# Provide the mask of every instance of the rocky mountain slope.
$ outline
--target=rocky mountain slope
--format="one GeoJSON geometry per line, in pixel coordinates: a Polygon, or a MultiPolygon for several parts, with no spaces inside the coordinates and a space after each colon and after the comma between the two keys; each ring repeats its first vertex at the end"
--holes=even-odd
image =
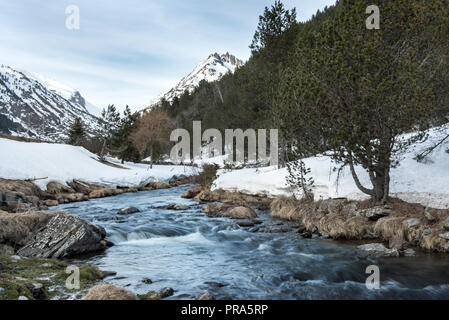
{"type": "Polygon", "coordinates": [[[197,65],[195,69],[188,75],[181,80],[176,86],[166,93],[159,96],[148,105],[143,107],[142,109],[146,109],[159,103],[163,99],[172,102],[175,97],[179,97],[186,91],[192,92],[199,84],[203,80],[209,82],[213,82],[221,79],[226,74],[230,72],[233,73],[239,67],[243,66],[244,62],[228,52],[224,54],[220,54],[216,53],[212,54],[206,59],[197,65]]]}
{"type": "Polygon", "coordinates": [[[0,65],[0,132],[20,136],[50,141],[60,141],[64,139],[67,129],[76,117],[80,117],[85,125],[87,132],[91,134],[95,133],[97,126],[97,117],[91,113],[99,113],[98,109],[85,101],[79,92],[55,81],[38,76],[15,70],[8,66],[0,65]]]}

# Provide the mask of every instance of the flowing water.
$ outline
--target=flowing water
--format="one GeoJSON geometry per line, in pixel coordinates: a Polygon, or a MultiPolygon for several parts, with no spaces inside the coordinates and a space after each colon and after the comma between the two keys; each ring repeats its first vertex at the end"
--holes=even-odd
{"type": "Polygon", "coordinates": [[[127,194],[57,207],[92,223],[103,226],[108,232],[107,239],[117,244],[104,253],[83,259],[83,263],[96,264],[101,270],[116,271],[117,275],[104,280],[140,294],[168,287],[175,288],[175,295],[169,299],[191,299],[200,293],[209,292],[218,299],[420,299],[449,299],[449,257],[445,256],[420,254],[416,257],[408,257],[373,260],[359,260],[355,254],[356,244],[339,242],[319,238],[302,239],[291,224],[270,219],[269,212],[257,212],[265,227],[275,229],[291,227],[291,232],[281,233],[263,233],[240,227],[233,220],[209,218],[202,212],[202,206],[191,200],[181,199],[180,195],[190,186],[184,186],[171,189],[127,194]],[[364,273],[369,265],[380,266],[381,290],[369,291],[365,284],[368,275],[364,273]],[[127,216],[118,216],[116,211],[129,206],[138,207],[142,212],[127,216]],[[165,210],[166,206],[173,203],[189,206],[189,209],[182,211],[165,210]],[[152,284],[142,283],[143,278],[152,279],[152,284]]]}

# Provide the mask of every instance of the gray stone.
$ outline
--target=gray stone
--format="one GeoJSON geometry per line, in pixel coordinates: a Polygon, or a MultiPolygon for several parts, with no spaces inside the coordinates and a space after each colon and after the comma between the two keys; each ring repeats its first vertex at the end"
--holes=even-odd
{"type": "Polygon", "coordinates": [[[19,296],[18,300],[24,301],[29,300],[27,297],[23,296],[19,296]]]}
{"type": "Polygon", "coordinates": [[[144,278],[142,281],[142,283],[148,284],[152,284],[154,282],[152,280],[148,278],[144,278]]]}
{"type": "Polygon", "coordinates": [[[396,249],[390,249],[386,248],[383,244],[379,243],[374,243],[372,244],[362,245],[358,247],[357,248],[357,253],[358,257],[363,259],[368,258],[394,257],[398,257],[400,252],[396,249]]]}
{"type": "Polygon", "coordinates": [[[440,234],[440,238],[444,239],[445,240],[449,240],[449,232],[445,232],[447,233],[440,234]]]}
{"type": "Polygon", "coordinates": [[[425,236],[429,236],[430,235],[436,231],[435,229],[427,229],[423,231],[422,235],[425,237],[425,236]]]}
{"type": "Polygon", "coordinates": [[[129,208],[124,208],[118,211],[117,214],[122,215],[128,215],[140,212],[141,211],[137,208],[133,207],[127,207],[129,208]]]}
{"type": "Polygon", "coordinates": [[[158,292],[158,296],[162,298],[166,298],[172,296],[173,296],[174,292],[174,289],[167,287],[162,289],[158,292]]]}
{"type": "Polygon", "coordinates": [[[236,222],[240,227],[254,227],[255,223],[250,220],[241,220],[236,222]]]}
{"type": "Polygon", "coordinates": [[[34,299],[41,300],[45,298],[46,294],[45,289],[43,285],[39,283],[33,283],[33,287],[32,291],[33,297],[34,299]]]}
{"type": "Polygon", "coordinates": [[[0,295],[3,295],[5,293],[5,289],[0,287],[0,295]]]}
{"type": "Polygon", "coordinates": [[[376,221],[380,219],[388,216],[391,214],[391,210],[382,206],[380,207],[375,207],[363,210],[358,211],[358,215],[368,219],[368,220],[372,221],[376,221]]]}
{"type": "Polygon", "coordinates": [[[106,235],[106,231],[103,228],[92,225],[76,217],[64,214],[60,214],[53,217],[43,229],[38,232],[28,244],[18,251],[19,256],[29,257],[50,258],[65,258],[88,253],[101,251],[106,248],[104,239],[106,235]]]}
{"type": "Polygon", "coordinates": [[[172,204],[168,206],[167,207],[168,210],[183,211],[188,210],[189,208],[188,206],[177,204],[172,204]]]}
{"type": "Polygon", "coordinates": [[[405,220],[403,223],[404,226],[409,229],[412,228],[419,226],[421,224],[421,220],[417,218],[410,218],[412,219],[405,220]]]}

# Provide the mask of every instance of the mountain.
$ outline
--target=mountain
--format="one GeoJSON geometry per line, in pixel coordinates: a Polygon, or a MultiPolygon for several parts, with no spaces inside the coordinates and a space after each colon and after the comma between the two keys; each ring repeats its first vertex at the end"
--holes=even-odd
{"type": "Polygon", "coordinates": [[[93,113],[98,114],[99,110],[83,98],[79,92],[54,80],[47,79],[41,76],[15,70],[8,66],[0,65],[0,132],[26,137],[56,142],[62,141],[66,136],[67,130],[76,117],[80,117],[85,125],[88,134],[95,134],[97,127],[97,117],[93,113]]]}
{"type": "Polygon", "coordinates": [[[175,97],[180,97],[186,90],[192,92],[199,84],[203,80],[209,82],[213,82],[221,79],[226,74],[230,72],[234,73],[236,69],[244,65],[244,62],[228,52],[221,55],[217,53],[212,54],[205,60],[198,64],[194,70],[180,81],[176,86],[166,93],[161,95],[155,99],[148,105],[140,109],[143,110],[158,104],[163,99],[172,102],[175,97]]]}

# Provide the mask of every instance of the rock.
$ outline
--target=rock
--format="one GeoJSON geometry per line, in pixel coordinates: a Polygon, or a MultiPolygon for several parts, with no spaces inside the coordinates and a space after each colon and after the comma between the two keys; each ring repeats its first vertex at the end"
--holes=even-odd
{"type": "Polygon", "coordinates": [[[226,204],[222,204],[218,205],[211,205],[207,206],[202,210],[210,217],[225,217],[233,219],[239,219],[244,220],[253,219],[257,217],[256,213],[251,208],[242,206],[237,206],[226,204]]]}
{"type": "Polygon", "coordinates": [[[17,255],[15,255],[11,256],[12,261],[13,260],[17,260],[16,261],[23,259],[21,257],[17,255]]]}
{"type": "Polygon", "coordinates": [[[412,219],[405,220],[403,223],[404,226],[409,229],[419,226],[421,222],[421,220],[417,218],[410,218],[412,219]]]}
{"type": "Polygon", "coordinates": [[[23,296],[19,296],[18,300],[22,301],[26,301],[29,300],[27,297],[23,296]]]}
{"type": "Polygon", "coordinates": [[[19,250],[18,255],[26,257],[55,258],[65,258],[88,253],[100,251],[105,249],[104,245],[100,241],[104,239],[106,232],[103,228],[92,225],[76,217],[65,214],[58,214],[52,218],[44,228],[38,232],[30,242],[24,247],[19,250]]]}
{"type": "Polygon", "coordinates": [[[115,286],[110,284],[104,284],[93,287],[89,290],[84,300],[92,300],[96,301],[107,300],[111,301],[116,300],[127,301],[134,300],[138,300],[136,296],[133,293],[121,288],[115,286]]]}
{"type": "Polygon", "coordinates": [[[41,267],[47,268],[51,268],[53,265],[49,263],[45,263],[41,265],[43,266],[41,267]]]}
{"type": "Polygon", "coordinates": [[[428,236],[437,231],[436,229],[428,229],[424,230],[422,234],[424,237],[427,236],[428,236]]]}
{"type": "Polygon", "coordinates": [[[301,238],[302,237],[305,239],[311,239],[313,236],[314,235],[310,232],[304,232],[301,234],[301,238]]]}
{"type": "Polygon", "coordinates": [[[404,256],[408,257],[412,257],[417,255],[416,254],[415,250],[411,249],[408,249],[404,251],[404,256]]]}
{"type": "Polygon", "coordinates": [[[167,210],[184,211],[189,209],[189,207],[184,205],[176,204],[172,204],[168,206],[167,205],[167,210]]]}
{"type": "Polygon", "coordinates": [[[383,244],[378,243],[374,243],[372,244],[362,245],[358,247],[357,248],[357,254],[360,259],[371,258],[392,257],[398,257],[400,252],[396,249],[390,249],[386,248],[383,244]]]}
{"type": "Polygon", "coordinates": [[[102,275],[102,277],[100,278],[104,279],[109,277],[116,276],[117,274],[117,272],[111,271],[101,271],[102,275]]]}
{"type": "Polygon", "coordinates": [[[443,228],[447,231],[449,231],[449,218],[445,219],[447,220],[444,220],[443,224],[443,228]]]}
{"type": "Polygon", "coordinates": [[[386,208],[382,206],[378,207],[375,207],[363,210],[357,212],[358,215],[366,218],[371,221],[376,221],[380,219],[388,216],[391,214],[391,210],[386,208]]]}
{"type": "Polygon", "coordinates": [[[193,188],[186,191],[181,197],[187,199],[192,199],[194,198],[201,193],[202,189],[201,186],[200,186],[193,188]]]}
{"type": "Polygon", "coordinates": [[[173,176],[169,181],[169,184],[172,185],[180,185],[184,183],[185,183],[191,179],[187,176],[182,174],[178,176],[178,175],[173,176]]]}
{"type": "Polygon", "coordinates": [[[118,211],[117,214],[122,215],[128,215],[140,212],[140,210],[134,207],[127,207],[129,208],[124,208],[118,211]]]}
{"type": "Polygon", "coordinates": [[[142,283],[148,284],[152,284],[154,282],[152,280],[148,278],[144,278],[142,281],[142,283]]]}
{"type": "Polygon", "coordinates": [[[47,295],[46,291],[43,285],[39,283],[33,283],[33,287],[31,291],[34,299],[41,300],[45,299],[47,295]]]}
{"type": "Polygon", "coordinates": [[[5,293],[5,289],[0,287],[0,295],[3,295],[5,293]]]}
{"type": "Polygon", "coordinates": [[[439,235],[440,238],[445,240],[449,240],[449,232],[444,233],[439,235]]]}
{"type": "Polygon", "coordinates": [[[255,223],[250,220],[242,220],[235,222],[241,227],[254,227],[255,225],[255,223]]]}
{"type": "Polygon", "coordinates": [[[167,287],[168,288],[164,288],[160,290],[159,291],[157,295],[163,299],[168,297],[173,296],[174,292],[174,289],[167,287]]]}
{"type": "Polygon", "coordinates": [[[215,300],[215,297],[213,296],[209,293],[203,293],[205,294],[201,294],[196,297],[196,300],[206,301],[210,301],[215,300]]]}
{"type": "Polygon", "coordinates": [[[430,208],[426,208],[424,214],[424,215],[428,222],[433,223],[437,221],[437,219],[433,214],[433,209],[430,208]]]}

